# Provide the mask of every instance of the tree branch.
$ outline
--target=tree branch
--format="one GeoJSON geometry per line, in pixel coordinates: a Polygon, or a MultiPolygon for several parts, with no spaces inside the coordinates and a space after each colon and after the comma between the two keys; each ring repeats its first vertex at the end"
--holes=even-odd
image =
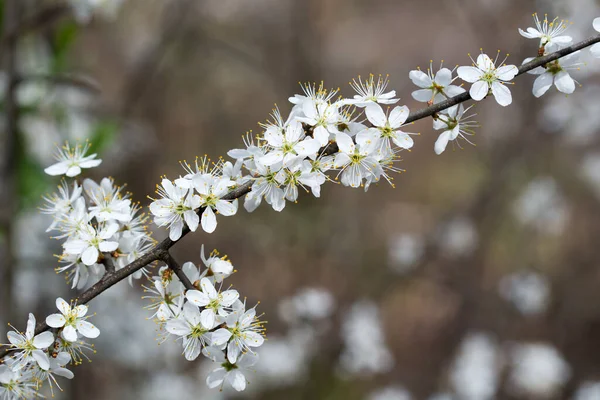
{"type": "Polygon", "coordinates": [[[192,290],[196,289],[193,284],[185,274],[178,262],[173,258],[171,254],[167,251],[162,254],[161,260],[165,262],[169,268],[174,272],[183,284],[188,290],[192,290]]]}
{"type": "MultiPolygon", "coordinates": [[[[123,268],[101,280],[72,301],[78,304],[85,304],[128,276],[151,263],[160,260],[165,261],[169,265],[168,260],[175,261],[167,251],[176,243],[167,237],[150,251],[123,268]]],[[[519,75],[538,67],[599,42],[600,42],[600,34],[578,43],[542,57],[537,58],[519,67],[519,75]]],[[[412,113],[408,117],[407,122],[413,122],[430,116],[443,110],[471,99],[470,94],[466,92],[442,102],[412,113]]],[[[222,196],[224,200],[233,200],[243,196],[251,191],[252,180],[222,196]]],[[[50,329],[44,322],[37,325],[35,330],[36,334],[50,329]]],[[[0,359],[9,354],[10,348],[4,347],[0,349],[0,359]]],[[[337,146],[330,144],[326,150],[328,154],[337,151],[337,146]]],[[[182,238],[190,232],[186,225],[182,233],[182,238]]],[[[201,207],[196,213],[201,214],[205,208],[201,207]]],[[[168,266],[177,273],[176,267],[168,266]]]]}

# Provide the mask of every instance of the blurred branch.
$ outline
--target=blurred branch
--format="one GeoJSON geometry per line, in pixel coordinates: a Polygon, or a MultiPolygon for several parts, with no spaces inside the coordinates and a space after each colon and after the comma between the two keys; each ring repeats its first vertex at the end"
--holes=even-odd
{"type": "MultiPolygon", "coordinates": [[[[123,268],[107,276],[84,292],[72,302],[83,305],[114,285],[140,269],[155,261],[165,261],[177,274],[178,265],[167,251],[176,243],[167,238],[147,253],[123,268]]],[[[576,44],[532,61],[519,67],[519,75],[576,51],[600,42],[600,35],[596,35],[576,44]]],[[[411,122],[431,116],[436,113],[468,100],[472,97],[467,92],[421,110],[411,113],[408,118],[407,122],[411,122]]],[[[253,181],[250,181],[227,193],[222,199],[227,200],[233,200],[241,197],[250,192],[253,181]]],[[[35,329],[36,334],[49,329],[45,322],[39,324],[35,329]]],[[[0,358],[4,357],[10,350],[5,347],[0,349],[0,358]]],[[[334,146],[330,145],[324,151],[329,154],[333,153],[334,146]]],[[[182,238],[190,232],[186,225],[182,233],[182,238]]],[[[483,201],[491,194],[484,191],[482,197],[483,201]]],[[[200,215],[204,210],[203,206],[196,211],[200,215]]]]}
{"type": "Polygon", "coordinates": [[[101,88],[97,82],[89,77],[69,74],[51,75],[38,74],[40,75],[31,74],[18,76],[16,78],[16,84],[26,83],[32,81],[41,81],[57,85],[77,87],[97,94],[101,92],[101,88]]]}
{"type": "MultiPolygon", "coordinates": [[[[16,24],[17,19],[12,20],[5,28],[5,33],[1,44],[3,48],[7,42],[16,41],[20,37],[35,30],[40,29],[51,24],[70,13],[70,7],[66,4],[57,4],[38,11],[32,16],[25,19],[18,24],[16,24]]],[[[5,21],[8,21],[9,17],[5,17],[5,21]]],[[[7,0],[5,4],[9,3],[11,1],[7,0]]],[[[5,5],[7,11],[9,6],[5,5]]]]}
{"type": "Polygon", "coordinates": [[[20,0],[4,0],[4,38],[2,42],[2,53],[7,82],[4,97],[4,111],[5,123],[2,140],[0,142],[0,257],[0,281],[2,285],[0,297],[3,315],[7,320],[11,319],[15,258],[13,252],[13,220],[17,207],[16,172],[17,168],[18,120],[18,105],[16,101],[16,77],[17,71],[16,54],[17,37],[11,35],[19,18],[19,6],[20,0]]]}

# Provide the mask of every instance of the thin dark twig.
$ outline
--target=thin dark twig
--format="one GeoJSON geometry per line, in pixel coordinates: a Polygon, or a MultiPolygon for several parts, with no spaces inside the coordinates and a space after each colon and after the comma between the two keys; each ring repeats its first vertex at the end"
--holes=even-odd
{"type": "MultiPolygon", "coordinates": [[[[121,269],[101,280],[84,292],[73,301],[79,304],[85,304],[125,278],[151,263],[160,260],[164,260],[169,257],[168,251],[176,242],[166,238],[150,251],[121,269]]],[[[538,67],[599,42],[600,42],[600,33],[583,41],[550,54],[546,56],[537,58],[519,67],[519,75],[538,67]]],[[[459,95],[421,110],[411,113],[406,122],[411,122],[428,117],[443,110],[470,99],[470,95],[466,92],[459,95]]],[[[224,200],[232,200],[240,198],[251,191],[252,180],[222,196],[224,200]]],[[[45,323],[41,323],[36,326],[36,334],[49,329],[45,323]]],[[[0,359],[7,355],[10,349],[6,347],[0,349],[0,359]]],[[[190,232],[186,225],[182,233],[182,238],[190,232]]],[[[337,149],[336,144],[328,146],[327,152],[331,154],[329,149],[337,149]]],[[[201,207],[196,213],[201,214],[205,208],[201,207]]]]}
{"type": "Polygon", "coordinates": [[[167,251],[162,254],[162,258],[161,260],[165,262],[169,268],[176,274],[179,279],[188,290],[192,290],[196,289],[193,284],[185,274],[178,262],[173,258],[171,254],[167,251]]]}

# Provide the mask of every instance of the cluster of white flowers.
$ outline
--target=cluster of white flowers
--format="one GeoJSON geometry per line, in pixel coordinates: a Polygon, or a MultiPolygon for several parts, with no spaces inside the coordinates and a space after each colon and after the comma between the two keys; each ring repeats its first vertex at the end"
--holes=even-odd
{"type": "MultiPolygon", "coordinates": [[[[63,179],[56,193],[45,197],[46,204],[41,211],[52,216],[54,220],[47,231],[57,232],[55,238],[64,240],[62,245],[63,251],[59,261],[65,265],[55,269],[59,272],[66,272],[68,280],[74,288],[82,288],[103,276],[107,264],[118,270],[138,258],[156,244],[147,231],[145,226],[146,218],[140,211],[140,207],[132,203],[128,194],[123,194],[123,188],[116,186],[110,178],[103,178],[100,183],[86,178],[81,185],[76,181],[69,183],[63,179]]],[[[89,146],[71,148],[67,143],[57,154],[58,162],[44,170],[51,175],[65,175],[73,178],[81,173],[81,168],[87,168],[99,165],[102,161],[95,158],[95,154],[86,156],[89,146]]],[[[142,269],[129,277],[138,279],[146,274],[146,270],[142,269]]]]}
{"type": "Polygon", "coordinates": [[[186,262],[182,267],[182,271],[192,284],[194,288],[188,290],[171,269],[162,266],[158,275],[153,277],[153,285],[145,288],[148,295],[144,297],[152,302],[147,308],[154,311],[153,317],[159,326],[164,340],[171,334],[182,341],[183,356],[191,362],[201,354],[220,365],[207,376],[207,384],[210,388],[221,387],[228,384],[238,391],[244,390],[246,386],[245,370],[255,365],[259,357],[252,349],[261,346],[264,342],[264,330],[254,307],[247,309],[245,303],[240,300],[239,293],[234,289],[223,290],[223,280],[234,272],[234,267],[226,256],[220,257],[216,249],[205,259],[203,246],[200,255],[205,268],[203,271],[192,262],[186,262]]]}
{"type": "MultiPolygon", "coordinates": [[[[169,228],[168,248],[188,231],[196,231],[199,225],[209,234],[217,228],[217,214],[232,216],[238,211],[238,198],[245,194],[244,209],[253,212],[264,201],[277,211],[284,210],[287,201],[297,202],[300,188],[320,198],[322,184],[328,181],[366,190],[383,179],[393,186],[391,173],[403,171],[396,166],[402,152],[413,147],[413,133],[405,132],[405,126],[420,117],[410,114],[407,105],[395,105],[399,101],[394,90],[387,90],[388,77],[370,75],[366,80],[359,78],[349,84],[357,93],[348,99],[337,95],[340,90],[328,90],[321,84],[302,85],[303,93],[289,98],[292,108],[285,119],[277,107],[258,135],[244,137],[245,148],[229,150],[232,162],[221,159],[213,163],[206,157],[197,159],[193,165],[183,162],[185,173],[173,180],[164,177],[149,208],[156,225],[169,228]]],[[[159,325],[164,339],[172,335],[181,340],[185,359],[194,360],[201,354],[220,365],[207,377],[207,385],[212,388],[228,385],[239,391],[244,390],[247,382],[244,371],[256,364],[258,357],[254,350],[264,343],[264,329],[254,307],[248,309],[237,291],[223,286],[223,280],[234,272],[231,262],[214,251],[207,259],[202,248],[203,271],[192,262],[162,267],[146,289],[153,317],[159,325]]],[[[146,218],[123,190],[107,177],[98,183],[90,179],[69,183],[63,180],[56,193],[46,197],[42,211],[54,218],[48,230],[56,233],[55,238],[63,240],[58,272],[65,272],[72,287],[81,289],[127,266],[152,249],[155,243],[146,229],[146,218]]],[[[70,362],[76,364],[87,357],[82,351],[92,348],[82,338],[96,338],[100,331],[86,320],[87,306],[68,303],[59,298],[56,303],[60,313],[48,316],[45,323],[54,330],[35,333],[35,318],[30,314],[26,333],[10,332],[8,337],[11,350],[0,368],[0,398],[30,398],[37,395],[43,381],[57,384],[55,375],[72,378],[73,374],[64,367],[70,362]]],[[[491,58],[482,52],[471,65],[433,71],[432,63],[426,73],[418,69],[410,72],[409,77],[419,89],[412,93],[413,99],[432,105],[449,100],[442,111],[427,114],[433,116],[433,128],[442,131],[433,150],[440,155],[449,143],[462,139],[469,143],[477,124],[462,104],[466,90],[454,83],[459,78],[471,85],[468,92],[472,100],[479,102],[491,94],[502,107],[512,104],[512,96],[508,86],[520,70],[516,66],[491,58]]],[[[369,324],[349,322],[347,360],[351,360],[351,370],[386,370],[394,361],[386,348],[372,306],[365,306],[369,324]],[[369,350],[358,347],[365,326],[371,327],[369,350]],[[362,364],[355,362],[356,354],[370,354],[371,358],[362,364]]],[[[539,98],[554,84],[562,93],[573,93],[576,84],[567,71],[578,66],[579,51],[530,71],[538,75],[533,88],[534,95],[539,98]]],[[[87,155],[90,145],[71,147],[67,144],[56,153],[58,162],[44,170],[50,175],[78,176],[83,169],[98,166],[101,162],[95,154],[87,155]]],[[[538,58],[567,45],[573,40],[563,34],[567,27],[564,21],[541,22],[534,14],[536,26],[520,32],[523,36],[540,40],[538,58]]],[[[90,10],[103,6],[118,6],[122,0],[86,0],[75,2],[79,15],[88,18],[90,10]]],[[[151,275],[142,267],[129,275],[129,280],[151,275]]],[[[590,49],[593,56],[600,57],[600,48],[598,43],[590,49]]],[[[315,299],[318,304],[325,298],[312,294],[303,300],[315,299]]],[[[600,17],[592,24],[600,32],[600,17]]],[[[153,254],[153,261],[163,258],[153,254]]]]}
{"type": "Polygon", "coordinates": [[[74,375],[66,366],[70,364],[75,365],[80,364],[84,358],[89,359],[85,353],[86,349],[94,352],[93,347],[84,340],[98,338],[100,331],[94,325],[87,321],[87,315],[88,307],[84,305],[69,305],[63,298],[58,298],[55,303],[60,313],[52,314],[46,318],[46,325],[56,329],[56,335],[49,331],[44,331],[36,334],[36,319],[30,312],[25,332],[20,332],[15,328],[7,334],[9,343],[5,344],[13,350],[3,360],[4,365],[0,365],[0,399],[28,399],[40,396],[39,392],[47,380],[52,393],[54,384],[60,389],[56,376],[72,379],[74,375]]]}

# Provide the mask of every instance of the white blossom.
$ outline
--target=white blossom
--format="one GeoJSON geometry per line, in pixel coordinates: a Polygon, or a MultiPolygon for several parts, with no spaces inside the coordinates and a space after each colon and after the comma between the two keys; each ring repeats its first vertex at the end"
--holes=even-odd
{"type": "Polygon", "coordinates": [[[512,80],[518,74],[518,68],[514,65],[503,65],[496,68],[497,57],[494,62],[487,55],[482,53],[478,57],[474,66],[460,66],[457,71],[459,77],[465,81],[473,83],[469,92],[473,100],[479,101],[486,97],[490,91],[500,106],[509,106],[512,102],[512,98],[511,93],[505,83],[512,80]]]}
{"type": "Polygon", "coordinates": [[[200,307],[204,307],[200,316],[204,326],[214,326],[218,315],[223,317],[228,315],[234,302],[239,298],[239,293],[235,290],[228,290],[221,292],[217,291],[209,279],[203,277],[200,281],[200,286],[201,290],[189,290],[186,294],[186,298],[193,304],[200,307]]]}
{"type": "Polygon", "coordinates": [[[208,376],[206,382],[209,388],[214,388],[219,387],[222,389],[225,383],[229,384],[237,391],[241,391],[245,390],[247,383],[244,373],[252,367],[258,362],[258,356],[253,353],[246,353],[240,356],[236,363],[232,363],[226,359],[222,351],[214,347],[208,347],[203,350],[203,354],[221,366],[212,371],[208,376]]]}
{"type": "Polygon", "coordinates": [[[536,27],[530,27],[525,31],[519,28],[518,31],[524,37],[530,39],[539,39],[540,41],[539,47],[545,49],[546,52],[552,52],[571,43],[572,39],[570,36],[562,35],[568,28],[567,21],[561,20],[557,17],[552,21],[550,23],[546,14],[542,23],[535,12],[533,16],[536,27]]]}
{"type": "Polygon", "coordinates": [[[387,75],[384,79],[380,74],[376,82],[374,75],[370,74],[368,79],[363,82],[359,75],[358,80],[354,79],[350,83],[351,87],[358,93],[354,95],[354,99],[347,102],[360,107],[364,107],[370,104],[376,103],[385,104],[395,104],[399,99],[395,98],[396,94],[396,90],[385,92],[389,82],[387,75]]]}
{"type": "MultiPolygon", "coordinates": [[[[530,74],[539,75],[534,82],[532,91],[535,97],[540,97],[547,92],[550,87],[554,84],[558,91],[567,94],[572,94],[575,90],[576,86],[576,82],[567,71],[570,69],[580,70],[579,66],[583,64],[579,62],[580,54],[580,50],[557,60],[548,63],[543,67],[538,67],[528,72],[530,74]]],[[[528,58],[523,61],[524,64],[535,58],[528,58]]]]}
{"type": "Polygon", "coordinates": [[[60,313],[52,314],[46,318],[46,323],[53,328],[62,328],[62,337],[69,342],[76,342],[78,337],[77,333],[88,338],[95,338],[99,336],[100,332],[98,328],[86,320],[90,317],[86,315],[89,308],[85,305],[78,305],[71,307],[63,298],[57,298],[56,305],[60,313]]]}
{"type": "Polygon", "coordinates": [[[183,349],[183,354],[187,360],[192,361],[198,357],[201,351],[211,340],[210,331],[213,327],[212,325],[205,325],[206,319],[202,319],[198,307],[187,301],[183,306],[183,311],[178,318],[168,320],[165,327],[168,332],[182,338],[183,349]]]}
{"type": "Polygon", "coordinates": [[[45,370],[49,369],[49,361],[48,356],[45,350],[54,342],[54,337],[52,333],[47,331],[35,335],[35,329],[36,321],[34,315],[30,313],[25,334],[19,332],[15,329],[7,333],[8,339],[12,348],[21,350],[13,354],[15,361],[11,368],[15,371],[22,369],[30,363],[36,362],[40,369],[45,370]]]}
{"type": "Polygon", "coordinates": [[[446,110],[446,113],[439,114],[437,119],[434,119],[433,124],[434,129],[443,131],[435,142],[434,149],[435,153],[438,155],[444,152],[449,141],[453,141],[459,138],[463,139],[470,144],[474,144],[466,137],[474,134],[473,128],[478,124],[474,121],[470,120],[475,114],[464,116],[465,112],[469,111],[472,106],[471,106],[465,110],[463,105],[461,103],[460,105],[456,105],[446,110]]]}
{"type": "Polygon", "coordinates": [[[157,192],[162,198],[158,200],[154,200],[150,205],[150,210],[155,217],[154,222],[159,226],[169,226],[169,237],[172,241],[176,241],[181,237],[185,220],[191,231],[195,231],[199,223],[199,218],[195,211],[200,205],[200,197],[188,191],[188,189],[176,186],[169,180],[165,178],[161,181],[162,187],[158,188],[157,192]]]}
{"type": "Polygon", "coordinates": [[[448,98],[453,97],[466,91],[459,86],[451,84],[458,77],[452,77],[453,70],[442,67],[433,75],[433,67],[430,62],[430,66],[425,73],[419,69],[410,71],[409,77],[413,83],[422,89],[411,92],[412,96],[416,101],[423,102],[430,104],[438,103],[448,98]]]}
{"type": "Polygon", "coordinates": [[[58,162],[48,167],[44,171],[46,174],[54,176],[59,175],[65,175],[69,177],[73,177],[80,174],[82,168],[90,168],[98,166],[101,162],[101,159],[96,159],[96,154],[85,155],[90,147],[88,143],[82,147],[78,145],[73,148],[70,147],[69,143],[67,143],[62,147],[57,148],[55,157],[58,162]]]}
{"type": "Polygon", "coordinates": [[[84,264],[88,266],[92,265],[96,263],[101,252],[111,252],[117,249],[119,245],[118,241],[111,240],[119,228],[118,224],[114,223],[108,223],[99,226],[97,230],[91,225],[86,225],[80,230],[75,238],[71,238],[63,244],[65,253],[79,256],[84,264]]]}

